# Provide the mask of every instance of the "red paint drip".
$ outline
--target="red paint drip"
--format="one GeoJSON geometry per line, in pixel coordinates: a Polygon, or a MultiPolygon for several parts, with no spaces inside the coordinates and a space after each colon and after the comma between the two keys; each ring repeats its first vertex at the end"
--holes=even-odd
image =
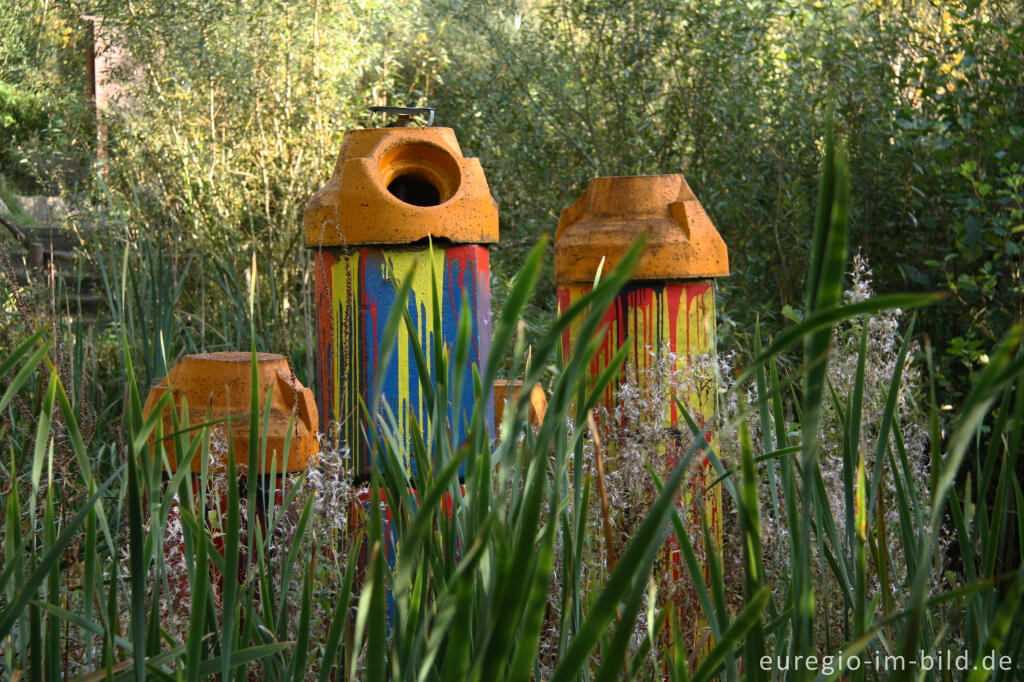
{"type": "MultiPolygon", "coordinates": [[[[666,284],[664,291],[667,312],[669,332],[669,351],[673,353],[678,353],[678,346],[677,331],[681,300],[685,287],[678,284],[666,284]]],[[[678,407],[673,399],[670,406],[670,424],[676,424],[679,418],[678,407]]]]}
{"type": "MultiPolygon", "coordinates": [[[[369,332],[372,337],[373,347],[373,356],[372,360],[375,368],[379,363],[379,356],[377,330],[377,315],[378,311],[376,298],[371,298],[366,285],[366,259],[365,257],[360,260],[360,276],[361,290],[363,294],[363,307],[370,315],[372,321],[369,332]]],[[[366,356],[364,350],[364,369],[370,367],[368,363],[370,359],[366,356]]]]}
{"type": "MultiPolygon", "coordinates": [[[[687,295],[686,309],[687,313],[687,356],[691,355],[691,351],[694,347],[694,342],[699,339],[691,338],[690,321],[690,313],[692,304],[695,299],[699,299],[700,308],[700,312],[703,313],[703,296],[710,288],[711,284],[692,284],[685,287],[687,295]]],[[[703,314],[701,314],[699,319],[703,319],[703,314]]],[[[700,334],[699,328],[695,333],[700,334]]]]}
{"type": "MultiPolygon", "coordinates": [[[[559,315],[564,314],[571,305],[569,288],[559,287],[557,290],[558,309],[559,315]]],[[[562,336],[563,356],[568,358],[571,350],[571,339],[569,326],[563,330],[562,336]]]]}
{"type": "MultiPolygon", "coordinates": [[[[487,253],[486,248],[476,245],[464,245],[445,249],[446,269],[444,275],[448,288],[449,299],[453,317],[458,328],[460,308],[457,302],[462,300],[455,295],[464,291],[466,287],[467,274],[471,275],[468,280],[473,287],[470,297],[471,301],[476,302],[483,289],[482,283],[489,273],[489,265],[486,258],[478,259],[478,252],[487,253]],[[458,263],[458,274],[453,276],[455,269],[452,265],[458,263]]],[[[471,341],[475,357],[481,358],[478,341],[482,334],[482,330],[473,330],[477,333],[471,334],[471,341]]]]}
{"type": "MultiPolygon", "coordinates": [[[[619,346],[624,340],[623,331],[618,321],[622,319],[621,310],[621,297],[618,297],[604,313],[599,331],[602,339],[601,350],[595,355],[591,369],[591,376],[596,377],[609,363],[619,346]]],[[[614,384],[610,383],[605,389],[605,405],[610,411],[614,405],[614,384]]]]}
{"type": "Polygon", "coordinates": [[[315,258],[315,292],[317,309],[319,358],[319,377],[318,386],[320,406],[320,421],[325,427],[329,422],[333,405],[331,377],[334,351],[333,346],[334,331],[332,322],[333,292],[331,273],[338,259],[332,252],[318,251],[315,258]]]}

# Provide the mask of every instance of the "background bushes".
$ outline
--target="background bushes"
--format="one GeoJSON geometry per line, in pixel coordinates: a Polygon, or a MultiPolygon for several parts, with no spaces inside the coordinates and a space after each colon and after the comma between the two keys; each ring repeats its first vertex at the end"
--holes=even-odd
{"type": "MultiPolygon", "coordinates": [[[[262,346],[290,354],[303,378],[312,379],[308,269],[298,227],[303,205],[332,169],[341,137],[349,128],[381,124],[365,111],[372,104],[432,105],[438,108],[437,124],[455,127],[466,154],[480,157],[501,210],[503,247],[494,253],[495,293],[501,298],[527,250],[596,175],[683,172],[728,243],[733,275],[720,282],[722,343],[749,358],[753,321],[759,317],[770,332],[801,318],[801,276],[807,253],[825,120],[832,113],[848,143],[852,182],[851,242],[869,262],[878,291],[950,289],[952,296],[923,319],[923,329],[940,351],[941,392],[957,397],[991,345],[1021,312],[1021,175],[1024,38],[1019,5],[1007,2],[699,2],[695,0],[391,1],[278,3],[186,1],[173,3],[75,2],[53,6],[40,2],[2,9],[3,174],[24,192],[60,188],[79,209],[78,220],[90,257],[120,263],[120,245],[150,250],[174,266],[164,274],[183,292],[164,330],[168,358],[193,349],[244,345],[245,278],[255,253],[261,294],[257,328],[262,346]],[[121,75],[128,93],[123,108],[106,113],[110,150],[101,171],[85,162],[94,149],[83,76],[86,35],[79,14],[106,16],[106,28],[134,59],[121,75]]],[[[555,301],[549,266],[525,316],[532,334],[552,312],[555,301]]]]}

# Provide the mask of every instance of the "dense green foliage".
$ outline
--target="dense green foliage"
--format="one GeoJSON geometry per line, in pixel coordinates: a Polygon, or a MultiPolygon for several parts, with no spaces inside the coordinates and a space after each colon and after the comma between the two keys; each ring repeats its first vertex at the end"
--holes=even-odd
{"type": "MultiPolygon", "coordinates": [[[[480,156],[501,210],[504,247],[494,257],[499,297],[536,236],[554,230],[560,210],[576,198],[593,175],[683,172],[728,242],[733,275],[721,283],[724,342],[749,357],[755,316],[774,332],[802,314],[800,274],[805,264],[825,118],[833,114],[848,144],[851,172],[851,245],[868,259],[880,291],[949,289],[954,295],[921,322],[938,349],[942,394],[959,396],[988,348],[1021,312],[1020,160],[1024,154],[1024,27],[1018,2],[698,2],[691,0],[418,2],[367,2],[278,4],[240,2],[132,3],[31,3],[2,10],[0,68],[5,104],[4,174],[28,185],[65,188],[96,246],[149,231],[157,257],[171,261],[186,293],[164,338],[169,356],[211,344],[244,345],[245,330],[220,328],[219,312],[245,313],[234,292],[203,284],[244,270],[256,251],[266,301],[257,312],[262,345],[307,358],[298,371],[308,373],[310,339],[294,332],[294,321],[309,315],[304,262],[297,225],[305,199],[327,178],[343,131],[372,123],[365,109],[372,104],[428,104],[438,107],[437,123],[455,127],[467,154],[480,156]],[[86,104],[84,13],[106,16],[102,31],[135,60],[118,72],[127,93],[124,107],[105,113],[111,141],[103,179],[66,164],[93,146],[86,104]]],[[[546,274],[527,316],[533,335],[554,306],[553,284],[546,274]]]]}
{"type": "Polygon", "coordinates": [[[788,304],[799,309],[824,121],[832,112],[849,145],[851,176],[851,244],[870,261],[880,290],[936,290],[948,282],[960,295],[925,319],[925,330],[942,350],[957,336],[976,344],[972,356],[950,348],[967,362],[950,373],[953,390],[976,365],[971,361],[1019,316],[1021,302],[1018,255],[1021,193],[1014,164],[1024,158],[1024,17],[1016,3],[732,3],[653,0],[622,3],[590,2],[549,3],[531,10],[508,3],[461,3],[445,8],[459,18],[450,29],[456,44],[471,44],[471,50],[452,48],[454,81],[438,93],[445,121],[451,121],[488,170],[513,239],[553,229],[560,208],[572,202],[593,175],[684,172],[728,244],[733,275],[722,283],[722,307],[747,351],[755,313],[773,328],[784,324],[776,315],[788,304]],[[992,191],[981,196],[973,181],[989,184],[992,191]]]}
{"type": "Polygon", "coordinates": [[[0,10],[0,172],[24,194],[58,192],[69,183],[76,185],[89,176],[89,141],[93,134],[88,114],[88,101],[85,95],[85,52],[81,26],[71,7],[43,12],[41,3],[6,3],[0,10]]]}
{"type": "MultiPolygon", "coordinates": [[[[3,566],[0,576],[0,668],[55,680],[62,665],[99,675],[194,679],[243,667],[276,679],[337,669],[367,677],[483,678],[496,669],[515,679],[611,677],[668,670],[677,679],[758,677],[759,655],[967,651],[975,661],[994,648],[1024,661],[1024,629],[1015,608],[1023,588],[1020,456],[1024,405],[1021,317],[1024,310],[1024,12],[1018,2],[744,0],[358,0],[350,2],[31,0],[0,5],[0,170],[5,194],[61,193],[72,209],[66,224],[80,237],[79,260],[96,273],[104,313],[91,319],[73,307],[84,272],[40,290],[15,285],[16,245],[0,233],[0,418],[3,566]],[[401,549],[392,570],[380,558],[387,541],[376,512],[364,518],[369,577],[352,590],[358,546],[337,540],[339,508],[322,486],[335,461],[297,482],[265,526],[244,523],[257,493],[223,471],[190,490],[187,476],[163,482],[147,437],[157,424],[141,417],[140,394],[185,352],[253,347],[286,354],[304,383],[313,386],[314,320],[308,258],[299,227],[304,202],[330,175],[344,130],[383,123],[365,111],[372,104],[432,105],[484,168],[501,212],[502,247],[492,251],[494,307],[505,309],[482,386],[497,376],[544,382],[552,397],[548,418],[536,433],[527,428],[522,403],[493,444],[476,424],[471,449],[448,442],[441,390],[422,442],[440,458],[413,498],[396,482],[400,456],[384,422],[379,446],[401,549]],[[732,507],[738,564],[702,572],[695,557],[715,554],[705,533],[689,534],[669,492],[655,497],[618,571],[605,564],[595,535],[584,458],[587,387],[578,374],[586,347],[565,364],[557,358],[550,238],[560,214],[596,175],[683,172],[729,246],[732,275],[718,282],[720,346],[741,358],[723,401],[721,484],[732,507]],[[674,622],[659,619],[647,594],[654,547],[674,533],[715,647],[699,666],[674,622]],[[94,122],[88,105],[83,14],[104,17],[102,33],[131,56],[115,75],[126,96],[94,122]],[[946,299],[863,293],[867,271],[880,292],[945,290],[946,299]],[[465,458],[471,472],[464,497],[448,463],[465,458]],[[846,146],[838,155],[825,140],[829,120],[846,146]],[[381,612],[390,597],[396,604],[390,633],[381,612]],[[439,511],[445,491],[457,501],[451,517],[439,511]],[[223,581],[249,558],[244,581],[223,581]],[[912,322],[893,309],[924,305],[912,322]],[[855,253],[852,296],[843,282],[855,253]],[[247,552],[220,554],[221,541],[247,552]],[[665,657],[664,642],[685,642],[665,657]]],[[[213,428],[179,434],[179,449],[207,459],[213,428]]],[[[675,474],[647,461],[646,489],[675,474]]],[[[597,311],[622,271],[594,296],[597,311]]]]}
{"type": "MultiPolygon", "coordinates": [[[[661,480],[656,450],[647,460],[658,493],[613,565],[608,561],[599,580],[581,582],[601,543],[590,531],[592,467],[585,463],[586,422],[614,372],[593,383],[584,379],[604,311],[631,274],[641,243],[574,308],[548,326],[530,354],[516,328],[542,269],[544,242],[532,249],[494,323],[495,352],[479,372],[479,386],[492,386],[507,350],[527,389],[544,375],[544,364],[555,360],[565,326],[579,318],[583,327],[569,360],[558,362],[548,410],[536,431],[527,423],[528,390],[508,410],[494,442],[483,419],[489,392],[479,391],[464,448],[450,441],[448,385],[420,374],[429,414],[411,445],[418,463],[412,494],[394,419],[375,396],[366,414],[378,414],[370,501],[383,496],[391,513],[386,527],[379,503],[337,506],[338,481],[331,456],[282,487],[280,503],[249,481],[241,487],[235,459],[253,469],[267,456],[265,439],[250,438],[248,453],[227,451],[227,469],[216,470],[219,424],[178,424],[173,435],[181,467],[175,474],[163,456],[161,406],[145,417],[126,341],[122,336],[124,441],[86,444],[42,330],[0,358],[0,374],[7,382],[0,409],[10,416],[10,470],[27,472],[4,491],[0,626],[4,672],[54,680],[64,672],[85,673],[87,679],[330,679],[332,673],[349,679],[604,680],[644,677],[683,680],[791,678],[912,679],[917,664],[872,671],[862,660],[898,655],[914,661],[950,650],[974,667],[969,679],[1010,679],[1024,649],[1018,602],[1024,589],[1024,567],[999,562],[1009,546],[1024,540],[1024,523],[1011,523],[1024,498],[1016,478],[1024,413],[1022,326],[1014,326],[970,390],[961,415],[944,444],[931,406],[932,478],[922,498],[914,471],[918,454],[904,447],[898,398],[912,333],[903,340],[885,399],[885,419],[864,445],[868,321],[894,308],[927,305],[935,297],[895,294],[840,306],[848,240],[846,161],[828,144],[807,284],[808,317],[761,350],[733,390],[745,394],[745,380],[756,376],[757,404],[722,427],[722,439],[739,438],[738,462],[721,462],[694,421],[687,451],[661,480]],[[733,575],[717,562],[709,528],[687,529],[675,500],[695,455],[710,457],[738,514],[744,601],[734,610],[724,600],[733,575]],[[845,514],[834,514],[834,474],[821,466],[819,441],[835,324],[864,323],[850,398],[831,397],[840,413],[841,491],[847,501],[845,514]],[[713,639],[705,654],[691,648],[669,611],[657,608],[653,571],[659,547],[673,534],[713,639]],[[802,340],[804,361],[794,374],[803,394],[802,423],[786,423],[776,357],[802,340]],[[983,475],[961,500],[952,484],[968,455],[983,458],[983,475]],[[958,573],[943,564],[943,521],[948,509],[964,568],[958,573]],[[106,451],[126,459],[107,480],[94,468],[106,451]],[[788,559],[782,572],[763,562],[781,543],[788,559]],[[989,415],[998,435],[982,448],[978,438],[989,415]],[[339,535],[340,510],[359,531],[339,535]],[[14,404],[39,406],[35,415],[17,416],[14,404]],[[994,488],[990,507],[969,500],[994,488]],[[764,521],[790,533],[768,538],[764,521]],[[199,477],[188,476],[194,456],[202,463],[199,477]],[[762,427],[755,451],[750,422],[762,427]],[[706,574],[696,552],[711,562],[706,574]],[[465,463],[465,488],[456,478],[465,463]]],[[[394,343],[412,281],[400,284],[382,343],[394,343]]],[[[417,360],[430,353],[445,377],[449,354],[438,326],[417,360]]],[[[249,433],[265,429],[256,388],[250,396],[249,433]]],[[[472,330],[463,323],[453,358],[465,352],[472,330]]],[[[456,361],[452,389],[461,388],[465,365],[456,361]]]]}

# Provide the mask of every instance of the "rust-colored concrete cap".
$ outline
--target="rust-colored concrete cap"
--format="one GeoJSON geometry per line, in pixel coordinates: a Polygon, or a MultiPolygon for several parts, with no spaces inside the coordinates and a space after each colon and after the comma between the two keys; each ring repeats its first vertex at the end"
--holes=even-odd
{"type": "Polygon", "coordinates": [[[603,256],[605,274],[614,267],[627,249],[643,234],[649,234],[646,248],[633,278],[640,280],[665,280],[707,278],[729,275],[726,245],[682,175],[607,177],[593,179],[584,193],[573,205],[563,209],[555,236],[555,283],[592,282],[603,256]]]}
{"type": "MultiPolygon", "coordinates": [[[[519,400],[522,390],[523,380],[494,380],[495,413],[495,424],[500,427],[503,417],[506,401],[510,402],[510,406],[514,411],[515,403],[519,400]]],[[[543,389],[538,383],[532,387],[529,399],[528,416],[528,421],[533,428],[540,428],[545,417],[547,406],[547,399],[543,389]]]]}
{"type": "Polygon", "coordinates": [[[312,196],[305,210],[305,244],[309,248],[365,244],[410,244],[429,237],[457,243],[496,243],[498,239],[498,212],[478,159],[463,157],[452,128],[422,128],[393,128],[353,130],[345,134],[333,175],[329,182],[312,196]]]}
{"type": "MultiPolygon", "coordinates": [[[[193,426],[207,422],[207,407],[210,407],[212,421],[232,417],[230,424],[224,423],[211,427],[211,453],[218,458],[218,465],[227,465],[227,434],[231,433],[238,471],[244,472],[248,467],[249,427],[249,408],[251,396],[251,354],[247,352],[221,352],[217,353],[187,355],[175,364],[166,377],[149,391],[143,413],[148,417],[170,385],[173,397],[165,406],[163,417],[163,434],[172,434],[174,430],[170,411],[172,402],[180,421],[183,397],[188,406],[188,423],[193,426]]],[[[273,388],[265,463],[260,464],[260,473],[270,473],[272,459],[276,457],[275,471],[280,472],[284,463],[284,449],[293,410],[295,415],[286,471],[292,472],[304,470],[319,450],[317,439],[318,415],[312,391],[304,387],[295,379],[284,356],[259,352],[257,356],[258,389],[261,402],[260,417],[262,421],[267,393],[273,388]]],[[[176,469],[176,455],[173,438],[165,437],[163,443],[172,469],[176,469]]],[[[191,470],[197,473],[202,469],[199,453],[191,461],[191,470]]]]}

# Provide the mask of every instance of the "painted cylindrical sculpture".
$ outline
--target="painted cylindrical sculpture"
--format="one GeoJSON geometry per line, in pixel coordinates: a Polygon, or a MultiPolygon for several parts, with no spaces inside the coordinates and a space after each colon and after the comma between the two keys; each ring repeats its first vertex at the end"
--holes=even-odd
{"type": "MultiPolygon", "coordinates": [[[[587,371],[592,378],[598,377],[622,346],[629,346],[620,377],[607,387],[596,416],[601,436],[609,451],[605,463],[610,481],[624,487],[617,506],[619,532],[628,536],[631,507],[643,507],[633,476],[646,477],[644,460],[667,473],[694,440],[679,408],[678,401],[702,428],[711,426],[717,399],[714,278],[729,274],[726,246],[682,175],[601,177],[592,180],[584,194],[562,213],[555,236],[555,272],[559,309],[563,311],[591,290],[600,268],[606,274],[643,234],[647,237],[645,250],[630,282],[619,293],[604,315],[604,340],[587,371]]],[[[721,492],[709,459],[699,452],[684,485],[679,502],[698,550],[702,547],[702,529],[707,523],[716,553],[721,553],[721,492]]],[[[666,545],[661,561],[663,604],[674,606],[675,617],[692,633],[692,650],[698,656],[710,646],[710,636],[701,618],[692,587],[686,588],[686,574],[674,536],[666,545]]],[[[564,332],[563,347],[568,358],[578,337],[579,322],[564,332]]],[[[718,445],[709,430],[708,442],[718,445]]]]}
{"type": "MultiPolygon", "coordinates": [[[[370,406],[376,382],[381,382],[383,400],[396,419],[400,453],[410,477],[418,464],[410,456],[413,420],[425,429],[429,419],[421,393],[421,378],[407,326],[401,325],[383,376],[377,377],[383,359],[379,351],[388,317],[394,305],[398,283],[413,277],[407,308],[430,370],[430,383],[436,383],[431,351],[436,316],[440,319],[443,344],[453,349],[464,309],[471,317],[472,338],[467,364],[481,369],[488,355],[491,332],[488,245],[498,241],[498,213],[478,159],[463,157],[453,131],[447,128],[392,127],[347,131],[331,180],[311,198],[305,212],[305,246],[312,250],[318,324],[319,367],[317,385],[320,419],[331,445],[347,447],[350,472],[356,480],[366,480],[371,472],[372,424],[367,424],[360,403],[370,406]]],[[[475,404],[472,367],[465,372],[459,405],[449,405],[448,420],[456,446],[462,441],[475,404]]],[[[493,398],[487,402],[485,424],[493,428],[493,398]]]]}

